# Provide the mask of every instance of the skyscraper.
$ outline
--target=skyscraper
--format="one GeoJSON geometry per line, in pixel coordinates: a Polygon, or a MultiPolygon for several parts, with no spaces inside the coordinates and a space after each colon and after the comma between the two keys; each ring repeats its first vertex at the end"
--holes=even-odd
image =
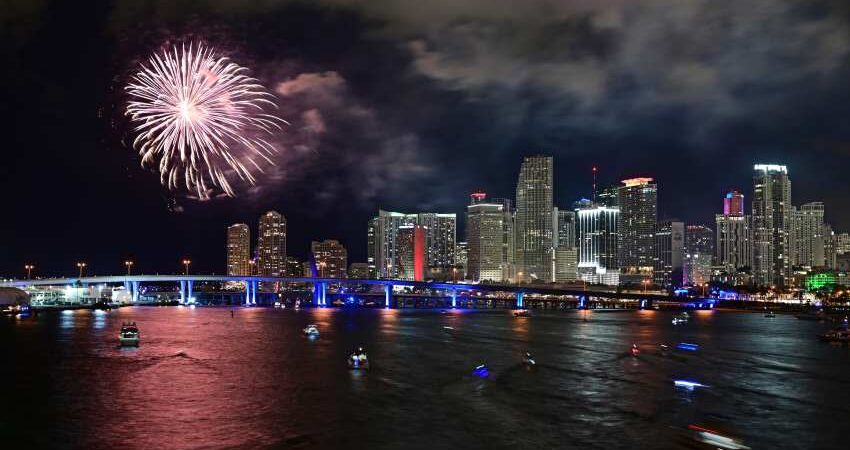
{"type": "Polygon", "coordinates": [[[318,241],[311,241],[311,250],[319,278],[347,278],[347,252],[344,246],[336,240],[325,240],[320,242],[318,241]]]}
{"type": "Polygon", "coordinates": [[[691,285],[699,285],[710,281],[712,261],[714,253],[714,231],[707,227],[702,225],[687,225],[685,232],[685,254],[683,271],[684,273],[684,283],[691,285]]]}
{"type": "Polygon", "coordinates": [[[665,221],[658,224],[656,232],[656,248],[657,256],[655,266],[654,282],[660,286],[667,287],[679,286],[682,280],[684,252],[685,227],[683,222],[679,221],[665,221]]]}
{"type": "Polygon", "coordinates": [[[416,222],[424,227],[426,256],[425,264],[429,267],[451,268],[455,265],[457,217],[454,213],[449,214],[435,213],[418,213],[416,222]]]}
{"type": "Polygon", "coordinates": [[[621,276],[632,282],[639,282],[652,278],[655,264],[655,232],[657,220],[657,185],[652,182],[653,178],[633,178],[622,181],[623,185],[618,190],[617,201],[620,213],[619,218],[619,265],[621,276]]]}
{"type": "Polygon", "coordinates": [[[553,214],[555,232],[553,235],[553,246],[557,248],[561,246],[573,247],[577,247],[576,224],[576,215],[575,211],[559,208],[555,208],[553,214]]]}
{"type": "Polygon", "coordinates": [[[515,264],[515,242],[516,238],[515,229],[515,212],[512,206],[512,201],[509,199],[492,199],[493,203],[501,204],[503,208],[502,233],[502,253],[501,257],[502,263],[502,281],[511,281],[515,280],[516,269],[515,264]]]}
{"type": "Polygon", "coordinates": [[[732,216],[718,213],[715,217],[716,233],[716,263],[729,273],[733,273],[752,266],[752,257],[751,252],[752,248],[750,223],[751,219],[749,216],[732,216]]]}
{"type": "Polygon", "coordinates": [[[257,248],[258,258],[258,273],[262,276],[283,276],[285,270],[286,248],[286,220],[284,216],[275,211],[268,211],[260,217],[259,223],[257,248]]]}
{"type": "Polygon", "coordinates": [[[794,251],[794,265],[808,267],[823,267],[825,263],[824,244],[824,204],[820,202],[812,202],[803,205],[798,209],[793,209],[793,234],[792,239],[794,251]]]}
{"type": "Polygon", "coordinates": [[[426,230],[423,225],[413,224],[407,224],[399,227],[397,234],[397,258],[394,265],[397,267],[398,278],[406,280],[424,281],[424,270],[426,259],[426,230]]]}
{"type": "Polygon", "coordinates": [[[752,241],[753,275],[754,283],[759,286],[774,284],[782,286],[791,275],[791,227],[792,221],[791,184],[786,166],[771,164],[756,164],[754,168],[752,212],[752,241]]]}
{"type": "Polygon", "coordinates": [[[516,190],[516,214],[515,218],[516,240],[516,256],[517,276],[520,281],[540,280],[545,281],[551,280],[551,258],[553,235],[553,158],[548,156],[534,156],[524,158],[518,178],[516,190]]]}
{"type": "Polygon", "coordinates": [[[504,205],[500,203],[486,201],[486,194],[478,192],[471,195],[471,201],[467,208],[466,237],[467,247],[467,278],[476,281],[503,281],[505,257],[504,251],[504,222],[505,218],[504,205]]]}
{"type": "Polygon", "coordinates": [[[369,268],[369,272],[372,274],[377,274],[377,251],[376,240],[379,218],[375,217],[368,222],[367,233],[367,264],[369,268]]]}
{"type": "MultiPolygon", "coordinates": [[[[374,260],[375,269],[379,278],[392,278],[408,276],[401,272],[398,264],[401,256],[399,252],[399,231],[404,227],[420,225],[424,238],[424,255],[423,266],[434,266],[444,268],[449,268],[455,265],[457,251],[456,246],[456,214],[425,213],[409,214],[379,210],[378,216],[370,220],[367,230],[368,247],[367,253],[369,261],[374,260]]],[[[413,255],[413,253],[403,255],[403,259],[413,255]]]]}
{"type": "Polygon", "coordinates": [[[723,214],[727,216],[734,216],[736,217],[744,215],[744,195],[734,190],[727,193],[723,202],[723,214]]]}
{"type": "Polygon", "coordinates": [[[251,275],[249,262],[250,258],[250,230],[247,224],[237,223],[228,227],[227,232],[227,275],[232,276],[247,276],[251,275]]]}
{"type": "Polygon", "coordinates": [[[618,257],[618,243],[619,239],[618,226],[620,212],[618,208],[588,205],[577,211],[579,234],[579,242],[578,271],[581,279],[593,283],[599,283],[616,286],[619,282],[618,257]]]}

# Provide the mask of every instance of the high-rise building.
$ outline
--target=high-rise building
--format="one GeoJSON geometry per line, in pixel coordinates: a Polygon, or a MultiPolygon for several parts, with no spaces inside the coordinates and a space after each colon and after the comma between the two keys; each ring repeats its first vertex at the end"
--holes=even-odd
{"type": "Polygon", "coordinates": [[[284,216],[275,211],[268,211],[260,217],[259,223],[257,248],[258,258],[257,262],[259,275],[266,276],[283,276],[285,268],[286,248],[286,220],[284,216]]]}
{"type": "Polygon", "coordinates": [[[733,273],[743,269],[752,267],[751,244],[750,216],[732,216],[718,213],[715,217],[716,233],[716,251],[715,255],[717,265],[722,267],[726,272],[733,273]]]}
{"type": "Polygon", "coordinates": [[[596,195],[593,203],[599,206],[603,206],[611,208],[615,208],[618,207],[618,196],[619,186],[610,186],[600,190],[596,195]]]}
{"type": "Polygon", "coordinates": [[[835,251],[837,255],[842,255],[850,253],[850,234],[845,232],[843,233],[838,233],[834,234],[835,238],[835,251]]]}
{"type": "Polygon", "coordinates": [[[653,277],[656,256],[655,247],[655,232],[657,221],[657,187],[652,178],[633,178],[622,181],[623,186],[619,186],[617,200],[620,212],[619,219],[619,265],[621,276],[632,282],[640,282],[653,277]]]}
{"type": "Polygon", "coordinates": [[[417,216],[417,223],[424,227],[426,256],[425,264],[429,267],[449,268],[455,266],[456,242],[456,227],[457,221],[456,214],[426,213],[419,213],[417,216]]]}
{"type": "Polygon", "coordinates": [[[616,208],[590,205],[582,209],[577,210],[579,237],[578,271],[581,279],[593,283],[615,285],[619,284],[618,247],[619,236],[618,227],[620,211],[616,208]]]}
{"type": "Polygon", "coordinates": [[[374,217],[368,222],[367,233],[367,263],[369,266],[370,273],[377,274],[377,254],[376,235],[378,228],[379,217],[374,217]]]}
{"type": "Polygon", "coordinates": [[[348,277],[354,279],[370,279],[374,278],[373,274],[368,263],[351,263],[349,266],[348,277]]]}
{"type": "Polygon", "coordinates": [[[684,283],[690,285],[700,285],[709,282],[711,275],[712,260],[714,253],[714,231],[707,227],[702,225],[687,225],[685,232],[685,254],[683,271],[684,273],[684,283]]]}
{"type": "Polygon", "coordinates": [[[837,261],[836,246],[837,242],[836,235],[829,224],[824,224],[824,258],[825,256],[824,266],[828,269],[835,269],[837,261]]]}
{"type": "Polygon", "coordinates": [[[820,202],[804,203],[799,209],[793,208],[793,222],[792,234],[794,265],[812,268],[825,266],[824,241],[824,204],[820,202]]]}
{"type": "Polygon", "coordinates": [[[515,264],[515,212],[512,206],[511,199],[493,199],[492,202],[502,205],[503,209],[502,232],[503,232],[502,243],[502,253],[501,257],[503,270],[501,280],[504,281],[511,281],[515,280],[516,269],[515,264]]]}
{"type": "Polygon", "coordinates": [[[791,184],[786,166],[771,164],[758,164],[754,166],[752,213],[752,242],[753,276],[754,284],[761,286],[774,284],[781,286],[791,277],[792,249],[791,227],[792,223],[791,184]]]}
{"type": "Polygon", "coordinates": [[[285,262],[285,274],[290,277],[299,277],[303,276],[304,272],[304,264],[297,259],[293,257],[286,257],[285,262]]]}
{"type": "MultiPolygon", "coordinates": [[[[375,271],[379,278],[395,278],[405,276],[400,270],[398,261],[400,260],[399,247],[399,231],[404,227],[420,225],[424,238],[424,254],[423,267],[428,266],[440,267],[448,269],[456,265],[456,214],[425,213],[409,214],[380,210],[378,216],[370,220],[367,231],[368,246],[367,255],[367,262],[375,266],[375,271]]],[[[405,254],[405,258],[414,254],[405,254]]]]}
{"type": "Polygon", "coordinates": [[[680,221],[664,221],[658,223],[656,234],[656,248],[657,256],[655,266],[654,282],[660,286],[667,287],[675,287],[680,285],[682,280],[683,269],[685,229],[684,223],[680,221]]]}
{"type": "Polygon", "coordinates": [[[503,281],[505,264],[504,239],[505,235],[503,222],[505,218],[504,203],[488,202],[484,193],[478,192],[471,195],[471,201],[467,208],[466,237],[467,247],[467,278],[476,281],[503,281]]]}
{"type": "MultiPolygon", "coordinates": [[[[468,242],[458,242],[456,246],[456,265],[462,269],[462,273],[461,274],[464,279],[466,279],[466,274],[468,270],[468,242]]],[[[453,279],[457,280],[457,276],[453,279]]]]}
{"type": "Polygon", "coordinates": [[[727,216],[734,216],[736,217],[745,215],[744,208],[744,195],[734,190],[727,193],[723,202],[723,214],[727,216]]]}
{"type": "Polygon", "coordinates": [[[576,222],[576,215],[575,211],[563,209],[554,208],[553,215],[555,233],[553,235],[553,247],[557,248],[561,246],[572,247],[577,247],[576,222]]]}
{"type": "Polygon", "coordinates": [[[516,251],[515,263],[517,268],[517,278],[521,281],[529,281],[536,280],[547,281],[551,280],[551,258],[553,235],[553,158],[548,156],[534,156],[524,158],[520,171],[516,188],[516,210],[515,221],[516,239],[515,243],[516,251]]]}
{"type": "Polygon", "coordinates": [[[573,246],[562,245],[555,248],[554,257],[553,281],[557,283],[567,283],[576,281],[578,277],[578,249],[573,246]]]}
{"type": "Polygon", "coordinates": [[[311,252],[315,263],[318,276],[322,278],[346,278],[348,266],[347,259],[347,252],[344,246],[338,240],[326,240],[322,241],[311,241],[311,252]]]}
{"type": "Polygon", "coordinates": [[[413,224],[399,226],[397,237],[397,260],[394,262],[397,268],[398,278],[406,280],[424,281],[425,266],[426,258],[426,230],[423,225],[413,224]]]}
{"type": "Polygon", "coordinates": [[[247,276],[251,275],[249,262],[250,258],[250,230],[247,224],[237,223],[228,227],[227,232],[227,276],[247,276]]]}

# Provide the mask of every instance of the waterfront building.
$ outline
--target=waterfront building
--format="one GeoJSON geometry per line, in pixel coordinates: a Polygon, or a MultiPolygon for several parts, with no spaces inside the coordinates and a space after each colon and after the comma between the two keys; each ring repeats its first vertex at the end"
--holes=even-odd
{"type": "Polygon", "coordinates": [[[828,269],[835,269],[836,265],[836,251],[837,237],[830,224],[824,224],[824,266],[828,269]]]}
{"type": "Polygon", "coordinates": [[[801,205],[799,209],[793,208],[792,234],[794,265],[811,268],[825,266],[824,241],[824,204],[820,202],[812,202],[801,205]]]}
{"type": "Polygon", "coordinates": [[[611,208],[615,208],[619,206],[618,199],[619,186],[610,186],[600,190],[595,196],[595,199],[592,200],[594,204],[611,208]]]}
{"type": "Polygon", "coordinates": [[[455,279],[466,279],[466,275],[468,271],[468,243],[464,241],[465,242],[458,242],[456,246],[456,267],[461,270],[461,274],[454,274],[457,278],[455,279]]]}
{"type": "Polygon", "coordinates": [[[286,220],[283,215],[275,211],[268,211],[260,217],[259,223],[257,249],[258,257],[257,263],[259,276],[271,276],[275,277],[284,275],[286,252],[286,220]]]}
{"type": "Polygon", "coordinates": [[[576,218],[576,213],[572,210],[554,208],[553,215],[553,225],[555,232],[553,235],[553,247],[557,248],[561,246],[570,247],[577,247],[576,218]]]}
{"type": "Polygon", "coordinates": [[[619,285],[618,247],[619,235],[618,228],[620,209],[601,206],[594,206],[592,204],[576,211],[579,234],[578,272],[581,279],[591,283],[613,285],[619,285]]]}
{"type": "Polygon", "coordinates": [[[577,247],[564,245],[556,248],[554,254],[554,274],[553,281],[557,283],[568,283],[575,282],[578,278],[578,251],[577,247]]]}
{"type": "Polygon", "coordinates": [[[228,227],[227,232],[227,275],[232,276],[247,276],[251,275],[250,264],[250,229],[247,224],[241,223],[237,223],[228,227]]]}
{"type": "Polygon", "coordinates": [[[516,234],[515,249],[516,253],[515,260],[518,281],[551,281],[551,256],[553,236],[553,158],[549,156],[532,156],[523,159],[516,187],[516,207],[515,224],[516,234]]]}
{"type": "Polygon", "coordinates": [[[657,217],[657,187],[652,178],[634,178],[621,181],[623,185],[618,188],[617,201],[619,209],[619,233],[618,254],[621,277],[630,282],[640,282],[653,277],[656,255],[655,248],[657,217]]]}
{"type": "Polygon", "coordinates": [[[378,274],[377,263],[377,240],[376,234],[378,229],[380,217],[376,217],[369,220],[367,228],[367,264],[368,264],[370,273],[378,274]]]}
{"type": "Polygon", "coordinates": [[[842,233],[836,233],[834,241],[835,241],[835,251],[837,255],[850,254],[850,234],[846,232],[842,233]]]}
{"type": "Polygon", "coordinates": [[[716,234],[716,263],[724,270],[731,273],[747,268],[751,268],[752,264],[751,249],[752,251],[750,223],[751,216],[736,216],[719,214],[715,216],[716,234]]]}
{"type": "Polygon", "coordinates": [[[712,260],[714,253],[714,231],[703,225],[687,225],[685,232],[685,255],[683,267],[684,279],[684,283],[690,285],[699,285],[710,282],[711,277],[712,260]]]}
{"type": "Polygon", "coordinates": [[[286,276],[299,277],[303,275],[304,271],[304,264],[297,259],[293,257],[286,257],[285,262],[285,272],[286,276]]]}
{"type": "Polygon", "coordinates": [[[677,287],[681,284],[683,277],[684,244],[685,236],[685,226],[683,222],[672,220],[659,222],[656,231],[656,247],[657,257],[655,262],[654,283],[665,288],[673,287],[677,287]]]}
{"type": "Polygon", "coordinates": [[[425,237],[425,247],[426,255],[425,264],[429,267],[434,267],[449,268],[455,266],[456,246],[456,237],[457,219],[456,214],[452,213],[448,214],[436,213],[418,213],[416,223],[424,227],[425,237]]]}
{"type": "Polygon", "coordinates": [[[400,279],[418,281],[424,281],[426,254],[426,230],[424,226],[416,224],[407,224],[399,227],[397,234],[397,258],[394,263],[397,269],[397,277],[400,279]]]}
{"type": "Polygon", "coordinates": [[[754,283],[758,286],[776,285],[783,286],[791,274],[792,251],[791,244],[792,207],[791,202],[791,184],[786,165],[758,164],[754,166],[752,212],[752,254],[754,283]]]}
{"type": "Polygon", "coordinates": [[[477,192],[472,194],[470,203],[467,207],[466,237],[467,247],[467,278],[473,281],[503,281],[505,260],[503,250],[505,213],[503,203],[487,202],[485,193],[477,192]]]}
{"type": "Polygon", "coordinates": [[[515,212],[510,199],[500,198],[492,199],[493,203],[501,204],[503,209],[502,232],[502,253],[501,257],[502,263],[502,281],[514,281],[516,272],[515,257],[515,244],[516,240],[515,229],[515,212]]]}
{"type": "Polygon", "coordinates": [[[322,278],[346,278],[348,266],[347,263],[347,252],[344,246],[338,240],[326,240],[322,241],[311,241],[311,250],[318,276],[322,278]]]}

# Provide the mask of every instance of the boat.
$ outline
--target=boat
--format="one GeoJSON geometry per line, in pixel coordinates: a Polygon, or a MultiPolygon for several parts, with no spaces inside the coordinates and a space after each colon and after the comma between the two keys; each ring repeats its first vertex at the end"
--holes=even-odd
{"type": "Polygon", "coordinates": [[[303,331],[305,335],[311,337],[315,337],[319,336],[320,332],[315,324],[310,324],[308,325],[303,330],[303,331]]]}
{"type": "Polygon", "coordinates": [[[687,312],[683,312],[683,313],[676,315],[672,320],[672,324],[676,325],[688,322],[690,317],[688,313],[687,312]]]}
{"type": "Polygon", "coordinates": [[[522,310],[518,311],[515,311],[514,314],[515,317],[531,317],[531,315],[530,311],[526,310],[522,310]]]}
{"type": "Polygon", "coordinates": [[[138,347],[140,340],[140,332],[135,322],[126,322],[122,324],[122,326],[119,335],[119,339],[121,346],[134,346],[138,347]]]}
{"type": "Polygon", "coordinates": [[[533,356],[530,352],[525,352],[522,358],[522,363],[526,365],[527,366],[535,366],[536,362],[533,356]]]}
{"type": "Polygon", "coordinates": [[[363,347],[359,347],[349,356],[348,361],[349,368],[353,370],[369,370],[370,364],[366,352],[363,347]]]}
{"type": "Polygon", "coordinates": [[[769,310],[765,313],[764,317],[769,318],[775,318],[776,316],[774,312],[769,310]]]}
{"type": "Polygon", "coordinates": [[[633,344],[630,350],[631,355],[634,357],[638,357],[640,353],[640,350],[636,344],[633,344]]]}
{"type": "Polygon", "coordinates": [[[485,363],[477,366],[473,369],[472,374],[480,378],[485,378],[489,377],[489,370],[485,363]]]}
{"type": "Polygon", "coordinates": [[[827,342],[850,343],[850,331],[846,324],[825,333],[818,335],[818,338],[822,341],[827,342]]]}

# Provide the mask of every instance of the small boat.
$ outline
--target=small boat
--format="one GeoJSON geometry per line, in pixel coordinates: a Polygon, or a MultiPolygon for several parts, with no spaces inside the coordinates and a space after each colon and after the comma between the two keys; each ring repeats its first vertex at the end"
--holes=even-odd
{"type": "Polygon", "coordinates": [[[690,317],[688,313],[684,312],[675,316],[674,317],[671,322],[675,325],[686,323],[688,322],[690,317]]]}
{"type": "Polygon", "coordinates": [[[353,370],[369,370],[370,364],[367,355],[363,347],[359,347],[349,356],[348,361],[349,368],[353,370]]]}
{"type": "Polygon", "coordinates": [[[515,311],[514,314],[515,317],[531,317],[531,312],[527,310],[521,310],[519,311],[515,311]]]}
{"type": "Polygon", "coordinates": [[[631,355],[634,357],[638,357],[640,353],[640,349],[638,348],[636,344],[633,344],[630,350],[631,355]]]}
{"type": "Polygon", "coordinates": [[[819,335],[817,336],[821,341],[826,342],[850,343],[850,330],[846,327],[843,326],[819,335]]]}
{"type": "Polygon", "coordinates": [[[473,375],[478,377],[481,378],[487,378],[489,375],[489,370],[485,363],[477,366],[473,369],[473,375]]]}
{"type": "Polygon", "coordinates": [[[522,363],[527,366],[535,366],[536,362],[533,356],[530,352],[525,352],[522,358],[522,363]]]}
{"type": "Polygon", "coordinates": [[[135,322],[126,322],[122,324],[122,326],[119,335],[119,339],[121,346],[134,346],[138,347],[140,340],[140,332],[135,322]]]}
{"type": "Polygon", "coordinates": [[[309,324],[308,326],[303,329],[303,333],[307,336],[311,337],[315,337],[319,336],[320,332],[315,324],[309,324]]]}
{"type": "Polygon", "coordinates": [[[764,317],[769,318],[775,318],[776,316],[774,312],[769,310],[764,314],[764,317]]]}

